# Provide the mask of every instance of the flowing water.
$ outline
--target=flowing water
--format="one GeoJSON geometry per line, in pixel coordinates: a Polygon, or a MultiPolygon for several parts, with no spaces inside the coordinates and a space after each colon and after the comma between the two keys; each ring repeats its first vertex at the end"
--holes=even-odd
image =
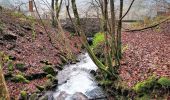
{"type": "Polygon", "coordinates": [[[96,65],[93,62],[87,53],[81,55],[77,58],[81,61],[75,64],[67,65],[66,65],[63,70],[59,72],[57,78],[58,78],[58,82],[59,84],[56,90],[53,94],[53,96],[54,100],[58,100],[60,94],[65,93],[65,99],[63,100],[73,100],[72,97],[76,92],[80,92],[87,96],[89,100],[90,99],[93,99],[98,98],[105,97],[105,95],[101,88],[97,85],[97,83],[94,79],[94,78],[90,73],[91,70],[96,71],[97,69],[96,65]]]}

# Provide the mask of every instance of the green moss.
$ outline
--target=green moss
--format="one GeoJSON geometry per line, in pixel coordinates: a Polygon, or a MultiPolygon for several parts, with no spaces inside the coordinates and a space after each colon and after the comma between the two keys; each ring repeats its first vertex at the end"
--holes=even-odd
{"type": "Polygon", "coordinates": [[[170,87],[170,79],[166,77],[161,77],[158,81],[159,85],[160,83],[161,85],[166,87],[170,87]]]}
{"type": "Polygon", "coordinates": [[[25,91],[21,91],[20,93],[23,100],[27,100],[27,92],[25,91]]]}
{"type": "Polygon", "coordinates": [[[49,65],[47,65],[43,67],[43,71],[54,76],[55,74],[56,76],[56,73],[54,69],[49,65]]]}
{"type": "Polygon", "coordinates": [[[25,64],[23,63],[18,63],[15,65],[16,69],[17,69],[21,71],[25,70],[26,68],[25,69],[25,64]]]}
{"type": "Polygon", "coordinates": [[[36,85],[36,88],[41,91],[45,90],[44,86],[40,86],[36,85]]]}
{"type": "Polygon", "coordinates": [[[100,32],[98,33],[96,33],[94,37],[93,42],[92,48],[96,48],[100,43],[104,42],[105,38],[104,39],[104,34],[100,32]]]}
{"type": "Polygon", "coordinates": [[[8,69],[9,71],[13,71],[14,70],[13,63],[14,62],[10,61],[8,63],[8,69]]]}
{"type": "Polygon", "coordinates": [[[19,74],[19,75],[14,76],[13,80],[16,82],[20,82],[29,83],[29,79],[28,81],[24,76],[19,74]]]}
{"type": "Polygon", "coordinates": [[[25,17],[23,13],[18,12],[14,12],[13,14],[12,12],[12,16],[19,18],[20,18],[23,17],[21,18],[25,17]]]}
{"type": "Polygon", "coordinates": [[[46,77],[49,79],[51,79],[56,78],[50,74],[49,73],[46,77]]]}
{"type": "Polygon", "coordinates": [[[133,88],[136,92],[142,93],[146,93],[147,92],[154,87],[157,83],[157,78],[155,76],[151,76],[153,77],[150,77],[146,80],[142,82],[136,84],[133,88]]]}

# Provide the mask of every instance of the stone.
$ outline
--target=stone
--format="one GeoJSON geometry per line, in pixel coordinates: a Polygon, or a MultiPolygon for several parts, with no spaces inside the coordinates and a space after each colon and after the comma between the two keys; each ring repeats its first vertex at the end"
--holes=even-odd
{"type": "Polygon", "coordinates": [[[82,93],[80,92],[75,92],[77,93],[73,94],[72,99],[75,100],[88,100],[88,97],[82,93]]]}
{"type": "Polygon", "coordinates": [[[22,72],[27,70],[27,68],[25,64],[23,63],[16,63],[15,68],[22,72]]]}
{"type": "Polygon", "coordinates": [[[47,65],[43,67],[43,71],[54,76],[57,74],[55,70],[49,65],[47,65]]]}
{"type": "Polygon", "coordinates": [[[95,100],[100,98],[100,100],[107,100],[106,97],[106,95],[101,88],[98,87],[88,92],[85,93],[91,98],[89,99],[95,100]]]}
{"type": "Polygon", "coordinates": [[[64,100],[70,95],[68,94],[64,91],[63,91],[55,98],[53,99],[56,100],[64,100]]]}
{"type": "Polygon", "coordinates": [[[20,82],[29,83],[29,79],[28,81],[23,75],[19,75],[19,73],[17,76],[16,74],[12,80],[15,82],[20,82]]]}
{"type": "Polygon", "coordinates": [[[13,40],[17,40],[17,36],[10,31],[9,30],[7,34],[6,32],[3,36],[3,40],[12,41],[13,40]]]}
{"type": "Polygon", "coordinates": [[[95,70],[91,70],[90,73],[91,74],[95,76],[96,76],[96,71],[95,70]]]}

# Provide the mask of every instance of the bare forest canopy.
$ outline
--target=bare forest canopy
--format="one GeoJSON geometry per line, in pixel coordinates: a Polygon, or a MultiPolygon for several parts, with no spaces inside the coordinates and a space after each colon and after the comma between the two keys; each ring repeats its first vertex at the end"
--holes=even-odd
{"type": "MultiPolygon", "coordinates": [[[[133,19],[138,20],[142,20],[145,16],[150,17],[152,18],[159,14],[163,12],[169,12],[170,7],[170,0],[136,0],[132,6],[131,10],[130,11],[125,18],[127,20],[131,20],[133,19]]],[[[96,9],[95,5],[97,5],[94,1],[96,0],[77,0],[76,3],[78,7],[78,12],[79,10],[80,17],[97,17],[98,14],[96,9]]],[[[19,10],[23,12],[27,15],[30,15],[29,8],[29,0],[0,0],[0,5],[14,9],[19,10]]],[[[45,18],[50,18],[51,9],[50,8],[51,0],[35,0],[36,4],[38,8],[39,13],[40,13],[42,18],[47,19],[45,18]]],[[[60,14],[60,18],[68,18],[68,16],[66,12],[65,5],[65,0],[63,0],[63,1],[60,14]]],[[[128,7],[132,0],[125,0],[124,3],[124,9],[122,10],[126,11],[128,7]]],[[[117,6],[116,9],[116,15],[118,15],[119,7],[119,0],[116,0],[115,5],[117,6]]],[[[71,16],[73,16],[73,14],[72,10],[70,10],[71,16]]]]}

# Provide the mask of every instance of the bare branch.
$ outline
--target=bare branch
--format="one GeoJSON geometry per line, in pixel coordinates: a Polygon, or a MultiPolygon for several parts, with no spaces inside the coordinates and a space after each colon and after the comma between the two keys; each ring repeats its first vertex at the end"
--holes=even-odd
{"type": "Polygon", "coordinates": [[[161,24],[168,21],[169,19],[170,21],[170,17],[168,17],[168,18],[156,24],[146,27],[138,29],[134,29],[130,30],[131,29],[125,29],[126,31],[124,32],[133,32],[146,30],[152,28],[153,28],[160,25],[161,24]]]}
{"type": "Polygon", "coordinates": [[[121,20],[127,15],[131,8],[135,0],[132,0],[132,1],[127,11],[126,12],[120,19],[121,20]]]}

